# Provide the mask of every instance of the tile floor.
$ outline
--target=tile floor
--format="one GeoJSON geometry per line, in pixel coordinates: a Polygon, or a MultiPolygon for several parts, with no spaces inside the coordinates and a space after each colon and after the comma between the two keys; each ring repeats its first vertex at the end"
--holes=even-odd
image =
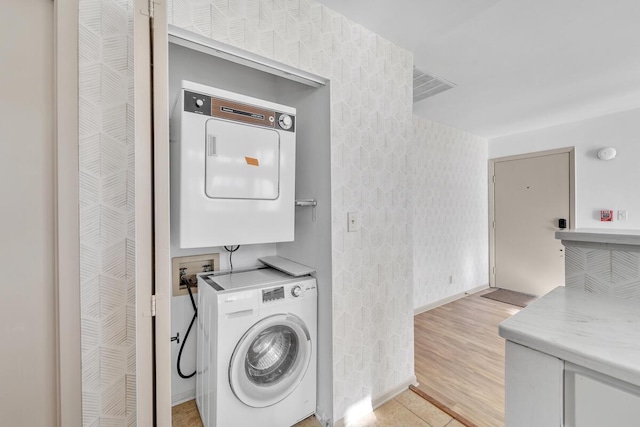
{"type": "MultiPolygon", "coordinates": [[[[356,421],[346,423],[345,427],[465,427],[459,422],[410,390],[407,390],[378,408],[372,413],[356,421]]],[[[172,412],[173,418],[172,427],[202,427],[195,403],[193,400],[174,407],[172,412]]],[[[320,423],[313,417],[309,417],[293,427],[321,427],[320,423]]]]}

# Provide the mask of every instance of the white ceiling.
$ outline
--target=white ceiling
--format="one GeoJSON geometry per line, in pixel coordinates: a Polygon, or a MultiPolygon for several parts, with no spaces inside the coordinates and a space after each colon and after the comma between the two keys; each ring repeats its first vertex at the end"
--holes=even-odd
{"type": "Polygon", "coordinates": [[[640,1],[634,0],[319,0],[323,4],[391,41],[414,52],[414,62],[417,67],[455,83],[457,87],[414,104],[414,112],[418,115],[488,138],[570,122],[640,107],[640,1]]]}

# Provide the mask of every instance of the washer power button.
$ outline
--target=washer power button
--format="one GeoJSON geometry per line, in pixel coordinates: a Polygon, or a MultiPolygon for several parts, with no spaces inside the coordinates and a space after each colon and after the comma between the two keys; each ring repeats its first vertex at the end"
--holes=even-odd
{"type": "Polygon", "coordinates": [[[300,286],[298,285],[296,285],[291,288],[291,293],[293,297],[298,297],[302,294],[302,290],[300,286]]]}

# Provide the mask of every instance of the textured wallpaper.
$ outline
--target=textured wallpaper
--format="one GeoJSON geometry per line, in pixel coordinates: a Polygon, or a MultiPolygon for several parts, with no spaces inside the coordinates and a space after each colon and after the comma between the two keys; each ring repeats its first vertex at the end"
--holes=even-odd
{"type": "Polygon", "coordinates": [[[133,17],[132,0],[80,0],[79,5],[79,140],[81,310],[82,376],[83,422],[84,426],[136,426],[135,371],[134,195],[133,82],[133,17]]]}
{"type": "Polygon", "coordinates": [[[340,419],[356,404],[377,397],[410,379],[413,375],[412,235],[410,229],[408,148],[412,135],[412,54],[311,0],[170,0],[169,5],[169,23],[304,70],[331,78],[332,224],[334,379],[334,420],[340,419]],[[354,233],[346,233],[347,212],[356,211],[361,214],[361,231],[354,233]]]}
{"type": "Polygon", "coordinates": [[[414,115],[413,120],[413,139],[411,145],[411,168],[413,175],[412,187],[413,245],[414,307],[418,308],[488,283],[488,209],[487,140],[414,115]]]}
{"type": "Polygon", "coordinates": [[[590,292],[640,301],[640,252],[629,250],[625,251],[621,250],[596,249],[587,247],[573,246],[566,246],[565,271],[565,282],[567,287],[580,289],[590,292]]]}

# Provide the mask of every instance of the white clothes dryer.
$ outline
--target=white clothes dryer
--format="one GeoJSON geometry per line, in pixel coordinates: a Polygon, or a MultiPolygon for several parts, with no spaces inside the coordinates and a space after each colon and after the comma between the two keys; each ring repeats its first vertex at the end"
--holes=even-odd
{"type": "Polygon", "coordinates": [[[316,370],[317,298],[316,279],[310,276],[295,277],[271,268],[266,267],[249,271],[222,275],[211,274],[198,276],[198,333],[196,402],[205,427],[232,427],[239,426],[285,427],[290,426],[314,413],[316,408],[316,370]]]}

